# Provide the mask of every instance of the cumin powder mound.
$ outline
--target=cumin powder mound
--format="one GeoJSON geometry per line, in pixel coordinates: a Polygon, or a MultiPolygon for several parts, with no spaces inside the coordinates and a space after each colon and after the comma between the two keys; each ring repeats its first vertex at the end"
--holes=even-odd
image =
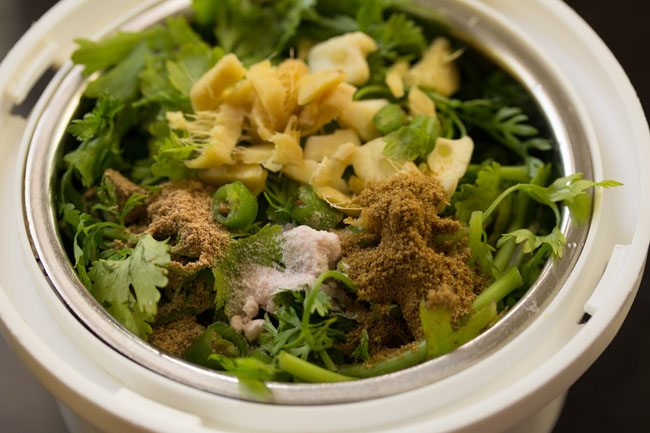
{"type": "Polygon", "coordinates": [[[436,236],[451,234],[462,228],[457,221],[438,216],[437,211],[446,201],[443,187],[437,179],[413,173],[400,173],[382,182],[370,185],[356,197],[354,205],[361,208],[359,222],[363,231],[343,237],[343,258],[349,268],[348,273],[357,286],[359,299],[370,302],[375,305],[398,305],[412,334],[417,337],[422,336],[419,315],[419,302],[424,299],[430,304],[448,305],[456,321],[470,311],[473,298],[481,289],[482,280],[468,264],[469,252],[465,244],[436,244],[436,236]]]}
{"type": "Polygon", "coordinates": [[[176,286],[181,282],[173,280],[177,278],[182,279],[192,275],[201,270],[212,266],[225,253],[229,240],[229,235],[227,231],[214,221],[211,209],[211,203],[213,190],[197,181],[184,181],[182,182],[171,182],[163,186],[161,192],[152,198],[148,205],[148,212],[150,223],[146,231],[159,240],[170,239],[172,261],[169,267],[170,286],[176,286]]]}
{"type": "Polygon", "coordinates": [[[154,325],[152,334],[149,339],[150,344],[163,351],[180,358],[192,343],[205,329],[202,325],[198,323],[194,317],[189,316],[178,320],[174,322],[162,325],[154,325]]]}
{"type": "Polygon", "coordinates": [[[146,231],[156,238],[171,238],[173,243],[172,254],[177,256],[189,258],[208,265],[212,264],[214,260],[222,255],[227,245],[229,237],[228,232],[215,222],[211,210],[212,191],[198,181],[170,182],[162,188],[159,195],[153,198],[148,207],[148,212],[151,222],[146,231]]]}

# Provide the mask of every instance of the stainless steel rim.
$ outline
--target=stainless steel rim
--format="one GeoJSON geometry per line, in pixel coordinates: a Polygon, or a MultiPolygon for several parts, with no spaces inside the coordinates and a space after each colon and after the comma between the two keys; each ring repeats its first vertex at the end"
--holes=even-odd
{"type": "MultiPolygon", "coordinates": [[[[38,120],[32,134],[24,171],[23,212],[33,251],[51,287],[73,316],[101,341],[135,363],[174,381],[215,394],[241,399],[249,399],[241,394],[235,378],[193,365],[164,354],[131,334],[109,315],[94,299],[78,279],[62,246],[57,229],[54,207],[54,178],[60,153],[59,144],[74,113],[86,82],[80,68],[67,63],[59,72],[51,84],[57,88],[41,113],[34,113],[38,120]]],[[[375,378],[336,384],[293,384],[271,383],[272,403],[298,405],[334,404],[379,398],[407,391],[439,381],[473,365],[506,344],[531,323],[561,288],[571,272],[581,252],[588,230],[588,224],[577,227],[571,224],[568,215],[564,214],[562,225],[569,247],[561,261],[546,266],[537,282],[520,302],[500,322],[477,338],[452,353],[405,370],[375,378]]],[[[564,173],[581,172],[591,178],[593,173],[586,126],[573,108],[572,102],[564,86],[542,59],[533,54],[513,31],[464,1],[452,0],[431,0],[423,3],[436,8],[460,38],[467,40],[517,77],[535,97],[548,119],[559,145],[559,157],[564,173]]],[[[183,12],[190,3],[186,0],[161,0],[150,8],[130,18],[118,27],[134,30],[145,28],[173,14],[183,12]]]]}

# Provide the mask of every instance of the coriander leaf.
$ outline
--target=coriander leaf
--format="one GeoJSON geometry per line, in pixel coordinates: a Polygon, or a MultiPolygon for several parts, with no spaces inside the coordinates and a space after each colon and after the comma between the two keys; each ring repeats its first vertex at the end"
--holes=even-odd
{"type": "Polygon", "coordinates": [[[84,74],[88,75],[96,71],[108,68],[122,61],[144,38],[144,33],[120,32],[113,36],[97,42],[84,39],[76,39],[75,41],[79,46],[72,55],[72,61],[76,64],[85,65],[84,74]]]}
{"type": "Polygon", "coordinates": [[[266,214],[270,221],[279,224],[293,223],[292,211],[293,211],[295,199],[297,198],[299,184],[286,177],[281,177],[274,175],[270,175],[267,180],[263,194],[269,206],[267,209],[266,214]]]}
{"type": "Polygon", "coordinates": [[[466,125],[474,127],[486,133],[500,144],[511,150],[523,160],[527,161],[530,157],[529,149],[546,150],[553,148],[550,141],[542,138],[535,137],[539,132],[536,128],[528,123],[529,118],[521,108],[504,105],[504,101],[497,99],[475,99],[464,101],[444,97],[434,92],[427,93],[433,99],[445,127],[444,135],[449,138],[453,137],[456,130],[460,132],[461,136],[466,134],[466,125]]]}
{"type": "Polygon", "coordinates": [[[327,315],[332,307],[332,302],[330,297],[325,292],[319,291],[314,299],[314,301],[311,307],[311,313],[317,313],[319,316],[324,317],[327,315]]]}
{"type": "Polygon", "coordinates": [[[543,236],[539,236],[527,229],[521,229],[502,235],[497,244],[497,247],[500,247],[511,238],[518,244],[521,244],[524,253],[531,253],[536,250],[541,246],[545,244],[549,246],[552,252],[554,258],[558,259],[562,257],[563,248],[566,243],[566,239],[558,227],[556,225],[550,234],[543,236]]]}
{"type": "Polygon", "coordinates": [[[195,1],[194,5],[199,15],[199,21],[205,24],[215,23],[215,34],[220,44],[226,52],[233,52],[246,64],[251,64],[263,59],[273,57],[281,53],[295,33],[302,19],[303,13],[315,4],[315,0],[280,0],[272,2],[259,3],[251,0],[212,0],[212,2],[202,1],[195,1]],[[261,33],[264,37],[260,38],[261,33]]]}
{"type": "Polygon", "coordinates": [[[439,125],[436,120],[428,116],[421,115],[415,117],[410,123],[387,135],[385,138],[386,145],[383,151],[384,155],[392,159],[400,161],[406,160],[411,161],[426,157],[433,149],[438,136],[439,129],[439,125]]]}
{"type": "Polygon", "coordinates": [[[351,356],[354,362],[366,361],[370,358],[369,351],[369,336],[367,330],[368,329],[364,329],[361,334],[359,340],[359,344],[352,353],[351,356]]]}
{"type": "Polygon", "coordinates": [[[101,183],[97,189],[97,197],[100,201],[93,206],[93,210],[100,210],[108,213],[119,225],[124,226],[127,215],[136,208],[144,203],[146,196],[144,193],[134,192],[127,197],[120,198],[115,180],[105,174],[102,179],[101,183]]]}
{"type": "Polygon", "coordinates": [[[452,197],[452,202],[456,210],[456,218],[460,221],[466,224],[469,222],[472,212],[478,210],[482,211],[486,210],[502,191],[501,185],[500,166],[494,162],[483,166],[478,173],[475,183],[471,184],[462,184],[452,197]]]}
{"type": "Polygon", "coordinates": [[[73,120],[68,128],[68,132],[75,136],[79,141],[83,142],[88,141],[104,132],[104,131],[112,128],[115,116],[123,107],[120,102],[107,96],[103,96],[97,102],[94,109],[90,113],[86,113],[82,119],[77,119],[73,120]]]}
{"type": "Polygon", "coordinates": [[[73,232],[73,247],[74,265],[82,283],[89,288],[93,285],[88,275],[88,268],[94,261],[98,260],[102,252],[109,248],[109,243],[115,239],[119,239],[123,240],[127,238],[125,228],[115,223],[100,221],[76,209],[74,205],[67,203],[62,206],[61,211],[63,221],[69,225],[73,232]]]}
{"type": "Polygon", "coordinates": [[[128,250],[122,259],[101,259],[93,263],[88,275],[92,283],[91,292],[97,300],[119,315],[116,319],[121,319],[121,323],[144,339],[148,336],[146,332],[142,334],[142,327],[136,325],[140,319],[152,323],[157,312],[157,303],[160,298],[159,287],[163,287],[167,284],[166,267],[170,263],[169,246],[164,242],[157,241],[148,234],[141,237],[133,250],[128,250]]]}
{"type": "Polygon", "coordinates": [[[209,26],[214,24],[215,18],[219,12],[220,5],[218,1],[212,0],[192,0],[192,8],[194,12],[194,18],[200,25],[205,26],[209,26]]]}
{"type": "Polygon", "coordinates": [[[511,187],[504,191],[492,204],[484,213],[483,217],[485,221],[504,198],[508,195],[516,191],[523,191],[536,201],[550,207],[554,213],[558,225],[560,221],[560,213],[557,203],[561,202],[567,205],[571,211],[577,212],[577,216],[583,218],[587,215],[590,209],[591,202],[588,198],[587,190],[595,187],[608,188],[617,187],[623,184],[612,180],[597,182],[582,179],[582,173],[576,173],[571,175],[556,179],[550,186],[544,187],[533,184],[518,184],[511,187]]]}
{"type": "Polygon", "coordinates": [[[332,278],[348,284],[349,280],[345,275],[335,271],[327,271],[320,274],[302,301],[302,305],[297,304],[301,299],[295,296],[293,305],[287,305],[287,297],[280,294],[284,304],[272,314],[278,324],[277,328],[268,314],[265,318],[265,332],[260,335],[261,346],[273,357],[282,351],[286,351],[306,361],[311,353],[316,353],[323,359],[330,359],[326,351],[333,347],[335,341],[343,338],[343,332],[333,327],[337,322],[338,316],[326,317],[331,307],[331,301],[328,296],[321,292],[320,288],[325,280],[332,278]],[[312,316],[315,311],[321,317],[312,321],[312,316]],[[297,313],[302,310],[301,316],[297,313]]]}
{"type": "Polygon", "coordinates": [[[163,287],[167,285],[166,269],[164,268],[170,261],[169,248],[166,243],[157,241],[149,235],[144,235],[137,244],[131,257],[131,265],[129,270],[131,281],[140,310],[155,316],[157,309],[157,303],[160,298],[160,294],[156,287],[163,287]]]}
{"type": "Polygon", "coordinates": [[[191,105],[189,98],[172,85],[169,79],[169,70],[165,56],[149,56],[146,60],[145,68],[139,73],[139,86],[142,97],[133,104],[139,106],[150,104],[158,104],[166,111],[174,111],[191,112],[191,105]]]}
{"type": "Polygon", "coordinates": [[[299,32],[299,36],[309,38],[315,40],[325,40],[335,36],[358,31],[359,27],[355,19],[347,15],[323,16],[315,9],[310,8],[303,11],[303,18],[299,32]]]}
{"type": "Polygon", "coordinates": [[[403,13],[392,13],[386,21],[383,16],[384,11],[392,5],[401,2],[383,0],[363,2],[357,13],[357,20],[360,30],[368,34],[376,40],[379,48],[379,53],[382,58],[389,61],[394,61],[401,55],[410,55],[419,58],[427,45],[421,27],[403,13]]]}
{"type": "Polygon", "coordinates": [[[119,137],[115,130],[115,121],[117,114],[123,110],[124,105],[120,102],[107,95],[101,95],[92,112],[85,115],[83,119],[73,121],[68,131],[83,142],[78,148],[64,156],[65,162],[69,164],[69,169],[79,174],[84,187],[90,187],[103,173],[105,169],[115,162],[120,160],[119,149],[119,137]]]}
{"type": "Polygon", "coordinates": [[[157,152],[154,156],[154,161],[150,168],[153,175],[161,177],[168,177],[175,180],[185,179],[190,176],[191,171],[185,164],[200,147],[197,145],[191,145],[178,139],[177,135],[173,134],[168,138],[164,139],[157,152]]]}
{"type": "Polygon", "coordinates": [[[181,47],[186,45],[205,44],[202,38],[192,28],[187,19],[183,16],[179,16],[177,17],[170,17],[165,22],[167,31],[174,45],[178,47],[181,47]]]}
{"type": "Polygon", "coordinates": [[[151,326],[147,321],[151,321],[147,316],[136,308],[134,308],[128,304],[113,303],[105,308],[109,313],[113,317],[130,331],[141,338],[146,340],[152,332],[151,326]]]}
{"type": "Polygon", "coordinates": [[[183,96],[189,96],[192,87],[197,80],[206,72],[223,56],[223,51],[219,50],[212,50],[204,43],[184,44],[180,49],[176,57],[175,61],[167,61],[166,66],[170,82],[183,96]]]}
{"type": "Polygon", "coordinates": [[[391,15],[386,23],[374,32],[372,36],[377,40],[380,54],[387,60],[395,60],[401,55],[411,55],[414,57],[420,57],[426,46],[426,42],[421,29],[416,23],[405,15],[396,13],[391,15]]]}
{"type": "Polygon", "coordinates": [[[145,65],[145,59],[151,51],[145,43],[139,43],[127,57],[110,70],[88,84],[85,95],[91,98],[97,98],[104,94],[109,94],[111,97],[121,101],[127,100],[135,96],[138,90],[139,76],[145,65]]]}
{"type": "Polygon", "coordinates": [[[272,380],[277,372],[274,366],[252,357],[232,358],[217,354],[214,354],[209,356],[209,360],[218,362],[225,370],[239,379],[240,385],[243,391],[249,393],[251,396],[261,400],[265,400],[271,396],[271,392],[267,387],[264,382],[272,380]]]}

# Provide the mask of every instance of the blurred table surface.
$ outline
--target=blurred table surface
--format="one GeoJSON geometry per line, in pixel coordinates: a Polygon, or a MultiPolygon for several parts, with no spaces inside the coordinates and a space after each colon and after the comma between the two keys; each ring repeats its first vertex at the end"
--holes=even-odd
{"type": "MultiPolygon", "coordinates": [[[[554,433],[602,433],[607,432],[646,433],[650,430],[650,340],[647,333],[650,323],[650,267],[646,265],[646,272],[634,305],[620,332],[607,350],[579,381],[570,389],[566,406],[554,433]]],[[[610,47],[629,75],[647,112],[650,108],[650,24],[646,21],[650,14],[650,0],[619,0],[615,2],[587,0],[566,0],[597,32],[610,47]]],[[[3,397],[0,401],[0,430],[9,433],[67,433],[54,400],[31,375],[10,350],[4,340],[0,337],[0,387],[3,391],[3,397]]],[[[0,59],[4,57],[11,47],[35,20],[57,1],[53,0],[0,0],[0,59]]],[[[511,0],[516,1],[537,1],[533,0],[511,0]]]]}

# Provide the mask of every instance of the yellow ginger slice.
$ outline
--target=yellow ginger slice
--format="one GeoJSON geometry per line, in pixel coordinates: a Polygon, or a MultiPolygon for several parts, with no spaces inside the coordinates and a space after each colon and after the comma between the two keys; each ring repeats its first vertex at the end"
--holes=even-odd
{"type": "Polygon", "coordinates": [[[238,162],[246,164],[260,164],[268,170],[275,172],[280,171],[285,165],[299,163],[303,158],[303,151],[300,145],[300,132],[291,128],[296,124],[294,119],[284,133],[276,133],[270,136],[269,143],[256,144],[251,146],[238,146],[233,153],[234,159],[238,162]]]}
{"type": "Polygon", "coordinates": [[[270,137],[276,132],[271,122],[270,117],[263,106],[262,102],[259,98],[255,97],[251,108],[248,114],[248,119],[252,129],[248,131],[251,135],[256,135],[262,141],[269,141],[270,137]]]}
{"type": "Polygon", "coordinates": [[[350,165],[359,147],[352,143],[346,143],[338,148],[334,154],[330,157],[325,157],[319,165],[310,183],[318,194],[318,188],[328,186],[336,189],[342,192],[347,192],[348,188],[346,183],[342,178],[344,172],[348,165],[350,165]]]}
{"type": "Polygon", "coordinates": [[[357,147],[361,145],[360,139],[355,131],[351,129],[337,129],[332,134],[324,135],[313,135],[307,138],[304,149],[304,158],[321,162],[320,161],[325,157],[331,157],[336,151],[338,147],[347,143],[354,143],[357,147]]]}
{"type": "MultiPolygon", "coordinates": [[[[365,184],[372,182],[378,182],[384,180],[401,171],[413,168],[414,164],[410,162],[405,163],[397,162],[387,157],[382,153],[386,144],[384,138],[380,137],[365,144],[359,147],[354,156],[352,163],[356,176],[365,184]]],[[[355,190],[360,188],[361,182],[355,180],[355,190]]]]}
{"type": "Polygon", "coordinates": [[[433,118],[437,118],[435,105],[432,99],[416,86],[414,86],[409,90],[408,99],[408,105],[411,116],[425,115],[433,118]]]}
{"type": "Polygon", "coordinates": [[[451,44],[447,38],[436,38],[429,47],[420,61],[409,70],[405,77],[405,83],[410,86],[418,86],[432,89],[444,96],[450,96],[458,90],[460,85],[460,77],[459,72],[456,66],[453,62],[454,57],[451,50],[451,44]]]}
{"type": "Polygon", "coordinates": [[[332,205],[338,208],[346,208],[351,200],[346,182],[342,177],[346,168],[351,164],[359,147],[353,143],[346,143],[338,148],[334,154],[330,157],[326,157],[319,163],[315,172],[310,182],[318,196],[332,205]]]}
{"type": "Polygon", "coordinates": [[[311,48],[308,54],[308,61],[311,72],[334,70],[345,72],[346,81],[354,85],[362,85],[367,82],[370,74],[369,67],[366,58],[372,52],[377,50],[377,45],[373,38],[361,32],[354,32],[331,38],[316,45],[311,48]]]}
{"type": "Polygon", "coordinates": [[[167,113],[167,119],[171,128],[187,131],[188,135],[180,140],[190,145],[200,145],[200,153],[198,157],[186,162],[186,166],[193,169],[199,169],[215,167],[225,164],[234,164],[232,153],[241,136],[244,113],[242,109],[224,103],[215,111],[205,111],[199,112],[187,118],[181,113],[173,112],[167,113]]]}
{"type": "Polygon", "coordinates": [[[348,181],[348,187],[353,193],[358,194],[365,188],[365,183],[362,179],[355,175],[350,176],[350,177],[348,181]]]}
{"type": "Polygon", "coordinates": [[[373,118],[378,111],[389,103],[386,99],[369,99],[367,100],[353,101],[342,110],[339,117],[339,121],[340,125],[346,128],[353,128],[365,142],[369,141],[379,136],[380,134],[373,121],[373,118]]]}
{"type": "Polygon", "coordinates": [[[387,72],[385,78],[385,82],[391,93],[395,98],[402,98],[405,94],[404,81],[404,77],[409,69],[409,63],[402,61],[400,61],[391,66],[387,72]]]}
{"type": "Polygon", "coordinates": [[[316,171],[318,167],[318,162],[311,160],[300,160],[293,164],[288,165],[284,166],[282,172],[290,178],[301,183],[306,184],[310,184],[313,176],[316,171]]]}
{"type": "Polygon", "coordinates": [[[456,189],[458,182],[467,170],[470,162],[474,146],[473,140],[468,135],[456,140],[452,140],[444,138],[438,138],[435,148],[429,155],[427,159],[427,163],[432,173],[438,177],[442,184],[445,190],[447,198],[450,198],[456,189]]]}
{"type": "Polygon", "coordinates": [[[233,157],[238,163],[247,164],[260,164],[271,159],[275,150],[275,146],[271,143],[265,143],[249,146],[239,146],[234,149],[233,153],[233,157]]]}
{"type": "Polygon", "coordinates": [[[355,87],[347,83],[341,83],[335,88],[321,99],[304,106],[298,117],[298,127],[301,131],[303,136],[307,136],[317,132],[325,125],[338,118],[341,112],[347,108],[352,102],[353,96],[356,91],[355,87]]]}
{"type": "Polygon", "coordinates": [[[234,54],[228,54],[221,59],[194,84],[190,92],[190,98],[194,112],[216,109],[221,102],[221,99],[225,91],[245,77],[246,70],[238,59],[234,54]]]}
{"type": "Polygon", "coordinates": [[[222,99],[223,103],[243,108],[243,109],[250,112],[255,94],[254,88],[249,80],[243,79],[223,93],[222,99]]]}
{"type": "Polygon", "coordinates": [[[287,95],[287,91],[277,74],[277,70],[272,65],[269,60],[252,65],[247,74],[247,78],[251,83],[255,91],[257,100],[259,101],[258,108],[263,110],[269,122],[269,127],[274,131],[284,131],[289,117],[285,111],[285,103],[287,95]]]}
{"type": "Polygon", "coordinates": [[[277,65],[277,76],[284,87],[286,91],[286,96],[284,104],[285,113],[288,118],[295,114],[298,108],[299,82],[310,72],[307,66],[302,60],[288,59],[277,65]]]}
{"type": "Polygon", "coordinates": [[[272,136],[269,141],[274,144],[274,151],[270,158],[262,164],[265,168],[273,172],[278,172],[286,165],[294,164],[303,159],[303,151],[300,142],[300,132],[294,129],[296,122],[295,116],[289,123],[284,133],[277,133],[272,136]]]}
{"type": "Polygon", "coordinates": [[[345,75],[339,71],[333,71],[319,71],[303,76],[298,83],[299,91],[298,100],[298,104],[303,106],[315,101],[318,100],[338,86],[344,79],[345,75]]]}
{"type": "Polygon", "coordinates": [[[229,165],[202,170],[198,174],[199,179],[206,183],[218,186],[233,182],[239,180],[255,195],[260,194],[264,189],[268,172],[257,164],[240,164],[236,165],[229,165]]]}

